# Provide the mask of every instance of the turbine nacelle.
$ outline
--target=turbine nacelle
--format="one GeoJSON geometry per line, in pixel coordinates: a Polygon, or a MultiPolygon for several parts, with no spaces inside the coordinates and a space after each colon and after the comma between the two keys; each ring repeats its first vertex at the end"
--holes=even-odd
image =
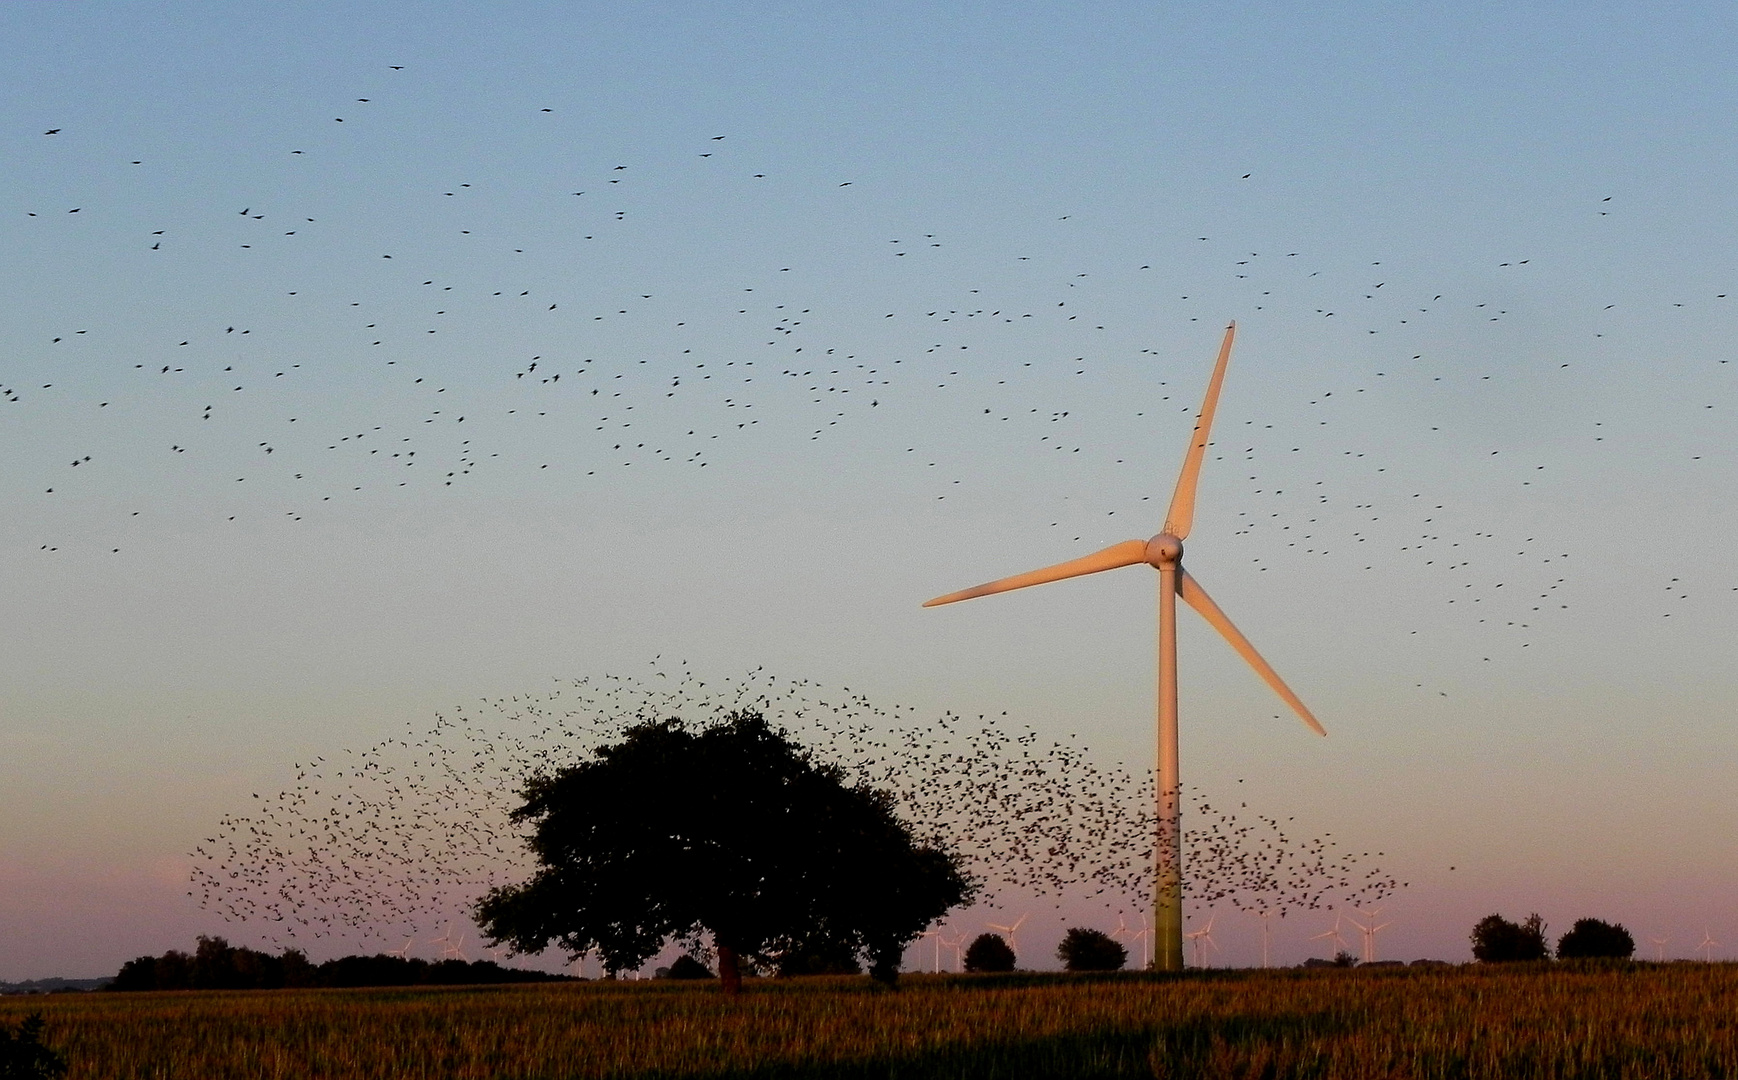
{"type": "Polygon", "coordinates": [[[1183,553],[1183,543],[1177,536],[1165,532],[1154,536],[1146,542],[1144,561],[1156,568],[1161,568],[1168,564],[1173,565],[1179,563],[1183,553]]]}

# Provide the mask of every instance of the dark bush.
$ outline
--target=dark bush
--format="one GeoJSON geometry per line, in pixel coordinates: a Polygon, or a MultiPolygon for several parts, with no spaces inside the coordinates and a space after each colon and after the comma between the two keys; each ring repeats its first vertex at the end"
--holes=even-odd
{"type": "Polygon", "coordinates": [[[1544,960],[1550,956],[1543,919],[1536,913],[1520,924],[1513,923],[1497,914],[1487,916],[1476,924],[1471,935],[1474,957],[1483,962],[1514,962],[1544,960]]]}
{"type": "Polygon", "coordinates": [[[692,956],[684,954],[667,968],[666,978],[681,980],[708,979],[715,977],[712,971],[704,964],[692,956]]]}
{"type": "Polygon", "coordinates": [[[16,1029],[0,1023],[0,1080],[54,1080],[67,1074],[67,1064],[63,1057],[43,1043],[41,1036],[46,1022],[39,1012],[24,1019],[16,1029]]]}
{"type": "Polygon", "coordinates": [[[1056,955],[1068,971],[1119,971],[1127,961],[1127,950],[1107,934],[1096,929],[1070,928],[1058,947],[1056,955]]]}
{"type": "Polygon", "coordinates": [[[1010,972],[1014,970],[1016,959],[1014,951],[1001,936],[985,932],[973,940],[964,954],[964,967],[967,972],[1010,972]]]}
{"type": "Polygon", "coordinates": [[[1620,924],[1609,924],[1600,920],[1587,918],[1576,921],[1571,930],[1559,939],[1556,956],[1560,959],[1606,958],[1629,959],[1634,953],[1635,943],[1629,932],[1620,924]]]}

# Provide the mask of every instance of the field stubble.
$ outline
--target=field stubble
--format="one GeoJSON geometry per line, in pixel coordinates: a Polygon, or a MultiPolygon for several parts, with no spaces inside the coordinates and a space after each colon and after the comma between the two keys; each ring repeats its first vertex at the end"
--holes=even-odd
{"type": "Polygon", "coordinates": [[[907,976],[893,993],[852,978],[752,981],[741,999],[728,1000],[712,985],[639,982],[499,987],[69,995],[0,999],[0,1023],[41,1009],[49,1020],[47,1039],[71,1058],[70,1080],[325,1078],[332,1080],[529,1080],[620,1077],[1032,1077],[1625,1078],[1738,1077],[1738,964],[1639,964],[1607,967],[1528,967],[1192,973],[1178,977],[1146,975],[907,976]]]}

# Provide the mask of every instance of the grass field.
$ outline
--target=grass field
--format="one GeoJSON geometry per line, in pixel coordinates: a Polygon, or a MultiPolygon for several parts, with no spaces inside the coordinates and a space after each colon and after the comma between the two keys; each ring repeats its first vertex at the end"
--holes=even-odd
{"type": "Polygon", "coordinates": [[[1593,969],[1523,967],[1192,973],[1181,976],[907,976],[895,993],[847,978],[752,982],[741,999],[728,1000],[710,985],[637,982],[461,988],[62,995],[0,999],[0,1022],[13,1023],[37,1009],[49,1018],[47,1041],[69,1055],[71,1080],[268,1078],[341,1080],[614,1077],[993,1077],[1646,1078],[1738,1077],[1738,964],[1637,964],[1593,969]]]}

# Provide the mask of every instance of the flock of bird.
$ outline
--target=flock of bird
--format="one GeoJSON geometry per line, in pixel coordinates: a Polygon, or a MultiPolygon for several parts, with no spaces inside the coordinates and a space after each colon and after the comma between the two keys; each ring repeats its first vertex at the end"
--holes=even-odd
{"type": "MultiPolygon", "coordinates": [[[[257,800],[249,812],[226,816],[196,850],[193,894],[203,907],[289,942],[326,937],[417,937],[464,915],[486,889],[530,874],[522,829],[508,820],[526,778],[581,761],[638,722],[673,717],[700,725],[745,708],[759,711],[852,779],[897,793],[900,814],[923,839],[957,853],[994,903],[1037,897],[1116,910],[1150,908],[1156,826],[1152,778],[1095,761],[1078,743],[1046,741],[1030,728],[1011,728],[1001,718],[946,716],[921,724],[908,708],[882,709],[850,690],[829,693],[807,681],[781,681],[759,670],[736,682],[710,686],[683,666],[646,678],[577,679],[546,695],[511,697],[438,718],[431,729],[298,766],[294,786],[257,800]]],[[[1273,915],[1377,903],[1404,885],[1326,837],[1294,838],[1277,818],[1216,809],[1196,794],[1185,839],[1187,895],[1192,902],[1273,915]]]]}
{"type": "MultiPolygon", "coordinates": [[[[1202,288],[1164,296],[1153,262],[1084,271],[1012,251],[991,262],[958,261],[941,227],[883,238],[884,252],[859,251],[860,270],[901,300],[873,308],[844,301],[819,268],[769,263],[699,287],[648,283],[634,253],[669,240],[656,226],[665,176],[716,187],[720,207],[767,209],[794,195],[717,134],[693,149],[692,166],[599,161],[562,190],[508,191],[482,178],[387,194],[404,227],[358,231],[356,219],[305,211],[350,180],[321,159],[360,152],[386,134],[368,119],[407,74],[395,68],[385,88],[354,99],[316,144],[282,146],[283,191],[212,207],[199,219],[123,235],[163,163],[116,152],[117,188],[136,200],[22,207],[8,234],[31,245],[88,252],[91,267],[132,245],[125,273],[138,289],[84,326],[10,322],[0,392],[24,441],[20,467],[38,469],[37,551],[124,556],[141,531],[171,526],[165,495],[230,490],[202,507],[225,520],[311,521],[332,504],[359,506],[428,489],[489,490],[544,478],[577,494],[614,472],[721,466],[736,476],[806,440],[823,469],[872,453],[932,502],[985,497],[1010,461],[1056,483],[1025,491],[1075,543],[1095,544],[1155,497],[1153,456],[1130,450],[1131,432],[1151,436],[1166,409],[1186,415],[1196,402],[1199,358],[1140,343],[1153,329],[1267,312],[1356,325],[1336,346],[1345,355],[1300,402],[1268,417],[1225,423],[1216,448],[1244,557],[1259,571],[1331,558],[1347,568],[1411,570],[1494,650],[1530,647],[1542,631],[1571,618],[1575,537],[1487,525],[1469,497],[1427,488],[1419,462],[1457,457],[1490,488],[1547,486],[1563,454],[1481,433],[1480,420],[1516,396],[1583,396],[1573,355],[1498,336],[1512,307],[1431,287],[1425,270],[1375,258],[1358,270],[1300,251],[1252,251],[1195,235],[1202,288]],[[128,326],[122,308],[159,297],[160,282],[217,270],[227,285],[204,303],[168,305],[144,327],[128,326]],[[1418,421],[1402,446],[1367,423],[1398,402],[1418,421]],[[48,505],[89,496],[109,507],[108,526],[48,505]],[[1472,355],[1433,347],[1449,329],[1489,345],[1472,355]],[[515,220],[490,199],[531,199],[542,218],[515,220]],[[1131,313],[1127,297],[1150,277],[1149,302],[1131,313]],[[553,272],[553,264],[584,259],[585,273],[553,272]]],[[[1666,618],[1689,598],[1689,568],[1661,572],[1666,618]]],[[[72,122],[44,126],[44,162],[80,143],[72,122]]],[[[1615,428],[1592,420],[1577,454],[1598,454],[1615,428]]],[[[1510,257],[1490,268],[1495,275],[1538,275],[1539,261],[1510,257]]],[[[1728,302],[1724,292],[1672,305],[1705,313],[1728,302]]],[[[1593,339],[1606,332],[1603,306],[1588,315],[1593,339]]],[[[848,180],[828,182],[840,200],[862,189],[848,180]]]]}
{"type": "MultiPolygon", "coordinates": [[[[108,307],[15,312],[1,330],[0,429],[35,489],[13,507],[43,558],[127,557],[141,530],[183,528],[185,505],[226,520],[311,522],[334,506],[370,509],[538,483],[584,495],[650,473],[700,469],[722,484],[802,445],[820,470],[869,459],[943,515],[962,502],[1006,499],[1009,462],[1032,481],[1019,495],[1077,544],[1122,538],[1117,515],[1157,517],[1154,457],[1129,443],[1176,431],[1199,398],[1200,363],[1221,320],[1311,321],[1336,356],[1301,399],[1222,421],[1213,457],[1235,521],[1230,551],[1261,571],[1310,565],[1407,571],[1478,635],[1484,652],[1523,649],[1574,617],[1575,568],[1597,572],[1602,539],[1490,520],[1477,499],[1434,483],[1423,463],[1454,460],[1489,490],[1546,489],[1570,461],[1595,459],[1625,439],[1620,405],[1550,449],[1522,434],[1493,434],[1487,418],[1595,393],[1580,354],[1536,345],[1511,302],[1548,268],[1532,256],[1490,260],[1488,296],[1438,286],[1430,268],[1255,246],[1206,234],[1156,238],[1150,261],[1062,266],[1046,249],[1082,247],[1074,214],[1028,224],[1029,245],[986,254],[942,222],[859,243],[858,182],[785,180],[723,133],[655,161],[599,159],[559,185],[517,189],[481,160],[451,163],[452,182],[378,193],[390,222],[324,209],[354,180],[345,163],[390,145],[377,111],[413,75],[395,66],[381,90],[344,98],[324,132],[281,136],[281,183],[212,197],[201,213],[137,228],[153,197],[193,165],[114,152],[114,176],[67,202],[54,184],[8,195],[7,241],[122,283],[108,307]],[[794,242],[790,259],[730,259],[703,284],[647,280],[642,252],[671,245],[669,190],[678,188],[739,227],[799,200],[838,220],[853,290],[794,242]],[[174,299],[179,283],[204,277],[224,282],[192,303],[174,299]],[[1200,353],[1178,356],[1172,343],[1199,325],[1200,353]],[[57,509],[80,499],[108,517],[57,509]],[[1400,409],[1405,431],[1372,422],[1400,409]],[[1176,265],[1201,283],[1179,292],[1176,265]]],[[[749,703],[765,709],[853,774],[899,791],[907,812],[996,886],[1143,905],[1151,871],[1151,780],[1093,762],[1079,747],[957,716],[924,725],[851,696],[829,702],[761,679],[714,691],[687,677],[667,692],[635,680],[584,681],[544,697],[489,702],[486,719],[461,711],[420,733],[300,767],[296,785],[225,821],[200,849],[195,891],[210,908],[305,935],[398,929],[448,920],[479,892],[525,871],[518,836],[505,824],[518,782],[531,770],[557,768],[637,719],[670,715],[694,722],[749,703]]],[[[1376,902],[1399,885],[1325,840],[1298,840],[1271,816],[1246,821],[1201,802],[1188,841],[1191,898],[1266,913],[1376,902]]],[[[1733,370],[1721,359],[1682,404],[1683,428],[1709,434],[1733,370]]],[[[37,169],[97,151],[72,119],[44,123],[37,169]]],[[[1662,618],[1681,610],[1697,580],[1687,566],[1647,569],[1662,618]]],[[[1614,300],[1587,309],[1585,354],[1611,360],[1614,300]]],[[[1708,319],[1726,318],[1727,292],[1657,302],[1708,319]]],[[[1591,222],[1620,213],[1609,197],[1584,208],[1591,222]]],[[[1681,455],[1684,470],[1729,453],[1716,449],[1681,455]]]]}

